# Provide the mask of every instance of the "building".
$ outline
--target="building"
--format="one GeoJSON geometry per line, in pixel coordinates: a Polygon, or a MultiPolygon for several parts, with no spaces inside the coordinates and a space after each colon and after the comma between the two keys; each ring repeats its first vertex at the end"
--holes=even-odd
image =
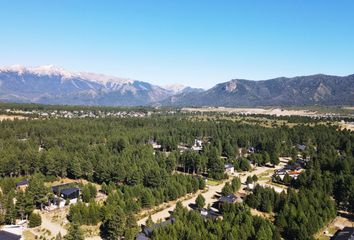
{"type": "Polygon", "coordinates": [[[209,219],[213,219],[214,220],[216,219],[221,215],[215,211],[211,209],[206,209],[204,208],[200,210],[200,213],[202,217],[209,219]]]}
{"type": "Polygon", "coordinates": [[[20,237],[22,236],[18,235],[5,231],[0,231],[0,239],[3,240],[19,240],[22,238],[20,237]]]}
{"type": "Polygon", "coordinates": [[[354,227],[346,227],[341,230],[337,232],[333,238],[333,240],[354,240],[354,227]]]}
{"type": "Polygon", "coordinates": [[[71,184],[60,184],[62,185],[57,185],[52,187],[52,190],[53,192],[57,197],[56,201],[59,207],[64,207],[66,202],[69,201],[69,204],[73,204],[77,203],[78,199],[80,196],[80,188],[76,187],[71,184]]]}
{"type": "Polygon", "coordinates": [[[225,164],[224,167],[224,172],[227,174],[233,174],[235,172],[234,167],[232,164],[228,163],[229,164],[225,164]]]}
{"type": "Polygon", "coordinates": [[[20,191],[24,192],[27,188],[29,186],[29,182],[28,180],[24,180],[16,183],[16,188],[19,192],[20,191]]]}
{"type": "Polygon", "coordinates": [[[167,225],[172,224],[176,221],[175,220],[174,218],[171,218],[163,222],[155,224],[150,227],[148,227],[144,225],[142,225],[142,231],[136,236],[136,240],[145,240],[150,239],[151,236],[153,231],[158,228],[163,227],[167,225]]]}

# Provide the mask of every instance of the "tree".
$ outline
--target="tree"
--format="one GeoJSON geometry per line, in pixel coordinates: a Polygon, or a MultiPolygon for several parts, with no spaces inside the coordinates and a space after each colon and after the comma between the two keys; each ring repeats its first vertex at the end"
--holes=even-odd
{"type": "Polygon", "coordinates": [[[42,208],[42,204],[48,201],[47,197],[48,189],[45,187],[44,182],[43,176],[39,174],[36,174],[32,176],[29,182],[28,192],[33,198],[34,203],[33,204],[37,207],[38,207],[42,208]]]}
{"type": "Polygon", "coordinates": [[[241,181],[239,177],[234,177],[231,183],[231,187],[233,192],[237,192],[240,188],[241,186],[241,181]]]}
{"type": "Polygon", "coordinates": [[[75,223],[71,223],[67,234],[65,235],[64,239],[67,240],[84,240],[84,234],[79,225],[80,224],[75,223]]]}
{"type": "Polygon", "coordinates": [[[109,218],[104,220],[103,224],[101,226],[101,237],[104,239],[110,240],[114,240],[121,239],[124,235],[126,227],[126,217],[122,209],[119,206],[115,208],[113,213],[111,214],[109,218]]]}
{"type": "Polygon", "coordinates": [[[154,225],[154,223],[151,217],[151,215],[149,215],[147,219],[145,225],[148,227],[152,227],[150,226],[154,225]]]}
{"type": "Polygon", "coordinates": [[[129,240],[133,240],[135,239],[137,234],[139,231],[139,227],[137,226],[137,222],[135,217],[134,214],[128,214],[126,220],[126,227],[124,235],[124,239],[129,240]]]}
{"type": "Polygon", "coordinates": [[[29,217],[29,227],[32,228],[36,227],[41,225],[42,221],[40,214],[35,213],[31,213],[29,217]]]}
{"type": "Polygon", "coordinates": [[[278,165],[280,162],[278,154],[274,153],[273,152],[270,156],[270,163],[274,165],[272,166],[278,165]]]}
{"type": "Polygon", "coordinates": [[[226,183],[225,184],[223,188],[222,187],[222,192],[221,192],[223,196],[226,196],[233,193],[233,190],[230,184],[228,182],[226,183]]]}
{"type": "Polygon", "coordinates": [[[196,199],[196,205],[198,209],[202,209],[205,205],[205,199],[202,194],[199,194],[196,199]]]}

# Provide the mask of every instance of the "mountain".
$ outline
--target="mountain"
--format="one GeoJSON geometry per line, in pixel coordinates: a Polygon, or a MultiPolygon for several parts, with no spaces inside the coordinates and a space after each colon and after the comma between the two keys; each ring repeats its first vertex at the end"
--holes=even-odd
{"type": "Polygon", "coordinates": [[[80,72],[70,72],[52,65],[37,67],[25,67],[16,65],[14,66],[0,68],[0,101],[40,103],[49,104],[96,105],[127,106],[148,105],[159,100],[164,99],[174,93],[169,90],[144,82],[130,79],[114,77],[100,74],[80,72]]]}
{"type": "Polygon", "coordinates": [[[175,95],[177,94],[188,93],[202,92],[205,90],[201,88],[194,88],[190,87],[180,84],[170,84],[172,85],[168,85],[164,86],[164,88],[170,91],[175,95]]]}
{"type": "Polygon", "coordinates": [[[215,106],[234,107],[243,106],[247,107],[266,106],[295,106],[318,105],[354,105],[354,75],[350,75],[344,77],[319,74],[317,75],[296,77],[292,78],[287,78],[283,77],[274,79],[260,81],[256,81],[240,79],[235,79],[228,82],[218,84],[209,90],[197,93],[183,93],[168,97],[159,103],[162,105],[169,106],[215,106]]]}

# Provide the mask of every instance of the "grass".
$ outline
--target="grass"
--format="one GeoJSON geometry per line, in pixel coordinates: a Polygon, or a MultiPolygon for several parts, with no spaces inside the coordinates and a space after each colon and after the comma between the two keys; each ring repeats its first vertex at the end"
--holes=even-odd
{"type": "Polygon", "coordinates": [[[221,181],[211,179],[208,179],[207,184],[207,185],[214,186],[215,186],[219,185],[223,182],[221,181]]]}
{"type": "Polygon", "coordinates": [[[36,239],[34,234],[29,230],[25,230],[24,232],[23,230],[23,236],[24,240],[34,240],[36,239]]]}

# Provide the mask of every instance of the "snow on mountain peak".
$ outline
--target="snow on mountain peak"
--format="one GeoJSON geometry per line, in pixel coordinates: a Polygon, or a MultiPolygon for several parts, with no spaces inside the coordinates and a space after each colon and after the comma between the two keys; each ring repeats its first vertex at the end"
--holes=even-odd
{"type": "Polygon", "coordinates": [[[68,71],[62,68],[58,67],[54,65],[47,65],[35,67],[27,67],[20,65],[14,65],[6,67],[0,67],[0,72],[16,72],[20,75],[23,75],[25,73],[35,74],[41,76],[46,76],[44,75],[53,76],[60,76],[64,80],[69,80],[73,78],[78,78],[92,82],[96,82],[105,85],[109,83],[118,84],[126,84],[133,83],[134,80],[126,78],[122,78],[101,74],[85,72],[76,72],[68,71]]]}
{"type": "Polygon", "coordinates": [[[178,84],[178,83],[176,84],[172,84],[164,86],[164,88],[171,91],[175,93],[177,93],[181,91],[187,87],[182,84],[178,84]]]}

